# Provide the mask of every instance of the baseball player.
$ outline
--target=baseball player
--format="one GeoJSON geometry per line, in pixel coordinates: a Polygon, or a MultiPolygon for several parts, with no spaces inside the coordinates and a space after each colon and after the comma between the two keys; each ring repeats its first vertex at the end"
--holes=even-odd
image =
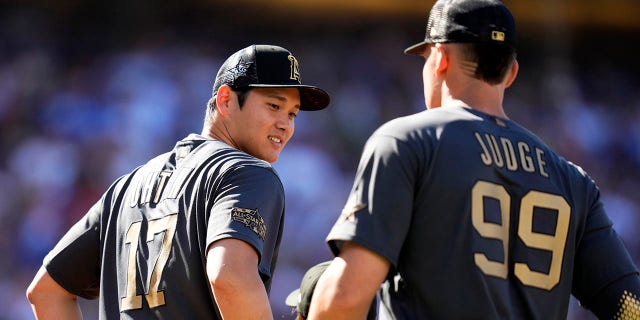
{"type": "Polygon", "coordinates": [[[307,319],[363,319],[372,298],[380,287],[379,319],[566,319],[571,294],[600,319],[640,319],[640,281],[637,268],[614,229],[602,203],[596,183],[578,166],[564,159],[532,133],[508,118],[502,106],[504,91],[514,82],[519,68],[516,58],[516,31],[511,13],[499,0],[438,0],[430,11],[425,40],[407,49],[405,53],[424,57],[423,77],[426,111],[390,121],[374,132],[365,145],[348,202],[327,237],[328,244],[336,256],[317,282],[307,319]]]}
{"type": "Polygon", "coordinates": [[[178,142],[172,150],[157,157],[117,180],[79,222],[72,227],[48,255],[27,291],[27,295],[37,319],[81,319],[76,297],[99,298],[99,319],[271,319],[272,314],[268,299],[272,275],[276,264],[284,219],[285,196],[280,178],[271,166],[294,133],[294,120],[300,110],[321,110],[329,104],[330,98],[325,91],[314,86],[302,85],[298,60],[285,48],[269,45],[252,45],[235,53],[226,60],[218,72],[208,104],[202,133],[190,135],[178,142]]]}

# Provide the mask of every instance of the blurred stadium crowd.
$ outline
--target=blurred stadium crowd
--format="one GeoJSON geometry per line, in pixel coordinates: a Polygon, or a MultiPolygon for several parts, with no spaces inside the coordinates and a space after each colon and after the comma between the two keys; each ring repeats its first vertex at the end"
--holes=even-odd
{"type": "MultiPolygon", "coordinates": [[[[296,133],[275,166],[281,176],[287,193],[287,215],[283,243],[271,295],[276,319],[292,319],[292,311],[283,305],[285,296],[297,286],[306,268],[331,256],[323,240],[346,199],[364,140],[378,125],[392,118],[424,110],[420,59],[402,55],[402,49],[424,35],[420,20],[411,25],[371,25],[340,31],[328,21],[305,31],[284,32],[282,26],[273,29],[248,26],[231,31],[232,27],[166,27],[119,38],[99,31],[107,28],[88,18],[73,25],[84,30],[64,29],[47,18],[46,11],[4,6],[0,14],[0,252],[0,300],[3,306],[0,319],[32,319],[31,312],[23,292],[45,256],[65,230],[83,215],[115,178],[144,163],[150,156],[170,150],[176,141],[192,132],[200,132],[206,104],[217,69],[227,56],[250,43],[282,44],[299,58],[303,80],[324,88],[332,94],[332,103],[326,111],[301,113],[296,122],[296,133]]],[[[573,59],[567,44],[558,50],[550,49],[557,43],[523,39],[520,75],[514,86],[506,92],[505,109],[512,119],[531,129],[569,160],[581,165],[599,183],[605,204],[620,234],[640,264],[640,117],[640,79],[634,70],[611,58],[603,48],[584,52],[581,59],[573,59]]],[[[587,315],[573,306],[570,319],[588,319],[587,315]]],[[[88,313],[96,307],[93,302],[81,301],[88,313]]]]}

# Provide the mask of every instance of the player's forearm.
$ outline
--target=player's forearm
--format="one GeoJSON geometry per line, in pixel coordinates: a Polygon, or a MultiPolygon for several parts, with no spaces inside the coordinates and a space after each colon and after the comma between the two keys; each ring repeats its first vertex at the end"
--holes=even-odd
{"type": "Polygon", "coordinates": [[[320,278],[315,288],[309,311],[308,320],[319,319],[365,319],[371,300],[371,296],[376,293],[371,294],[362,289],[361,283],[351,283],[345,280],[345,273],[336,273],[331,270],[327,270],[320,278]]]}
{"type": "Polygon", "coordinates": [[[346,291],[339,292],[335,289],[340,285],[329,280],[317,284],[320,288],[316,287],[313,297],[307,320],[322,319],[348,320],[349,319],[365,319],[371,300],[367,302],[364,300],[354,299],[353,295],[349,295],[346,291]]]}
{"type": "Polygon", "coordinates": [[[338,320],[366,319],[366,312],[358,308],[343,308],[337,307],[332,304],[329,308],[313,311],[314,309],[310,307],[310,312],[307,320],[329,319],[338,320]]]}
{"type": "Polygon", "coordinates": [[[246,242],[235,239],[223,239],[212,244],[208,252],[207,263],[207,273],[216,303],[224,319],[272,319],[271,309],[264,284],[257,269],[258,263],[258,257],[254,249],[246,242]]]}
{"type": "Polygon", "coordinates": [[[227,283],[227,285],[219,285],[214,288],[214,296],[220,310],[221,314],[224,319],[272,319],[271,309],[267,295],[264,286],[261,281],[257,283],[249,281],[245,281],[233,283],[227,283]]]}
{"type": "Polygon", "coordinates": [[[78,320],[83,318],[77,300],[59,299],[53,297],[49,297],[36,301],[38,302],[31,302],[31,306],[36,320],[61,319],[78,320]]]}
{"type": "Polygon", "coordinates": [[[309,319],[365,319],[377,291],[389,270],[390,264],[386,259],[362,246],[351,242],[345,242],[338,257],[335,258],[320,277],[316,285],[311,303],[309,319]]]}
{"type": "Polygon", "coordinates": [[[30,285],[27,290],[27,298],[31,305],[34,315],[37,320],[57,319],[69,319],[71,320],[82,319],[81,311],[76,296],[68,292],[50,277],[45,268],[41,268],[30,285]]]}

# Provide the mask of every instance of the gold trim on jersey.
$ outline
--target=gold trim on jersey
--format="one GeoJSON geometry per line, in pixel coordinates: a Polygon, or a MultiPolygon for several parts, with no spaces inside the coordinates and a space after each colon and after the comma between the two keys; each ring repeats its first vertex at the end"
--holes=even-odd
{"type": "Polygon", "coordinates": [[[637,296],[625,290],[620,300],[618,312],[614,316],[613,320],[640,320],[640,302],[637,296]]]}

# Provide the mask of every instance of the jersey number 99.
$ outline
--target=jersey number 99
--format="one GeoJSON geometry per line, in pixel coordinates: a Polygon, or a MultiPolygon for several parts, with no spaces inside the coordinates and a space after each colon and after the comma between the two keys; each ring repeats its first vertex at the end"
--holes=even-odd
{"type": "MultiPolygon", "coordinates": [[[[571,212],[571,208],[565,199],[558,195],[536,191],[530,191],[520,200],[519,224],[517,228],[517,233],[519,237],[526,246],[551,252],[551,260],[548,273],[533,271],[526,263],[518,262],[514,264],[514,274],[523,284],[541,289],[550,290],[559,283],[571,212]],[[553,235],[535,232],[533,228],[534,211],[535,207],[549,209],[557,212],[557,224],[553,235]]],[[[473,226],[483,238],[501,240],[504,254],[504,261],[490,261],[484,253],[474,253],[475,263],[485,274],[506,279],[508,274],[511,198],[504,186],[484,181],[477,181],[472,190],[472,208],[471,213],[473,226]],[[499,204],[501,219],[501,224],[494,223],[485,221],[484,198],[491,198],[497,200],[499,204]]]]}

